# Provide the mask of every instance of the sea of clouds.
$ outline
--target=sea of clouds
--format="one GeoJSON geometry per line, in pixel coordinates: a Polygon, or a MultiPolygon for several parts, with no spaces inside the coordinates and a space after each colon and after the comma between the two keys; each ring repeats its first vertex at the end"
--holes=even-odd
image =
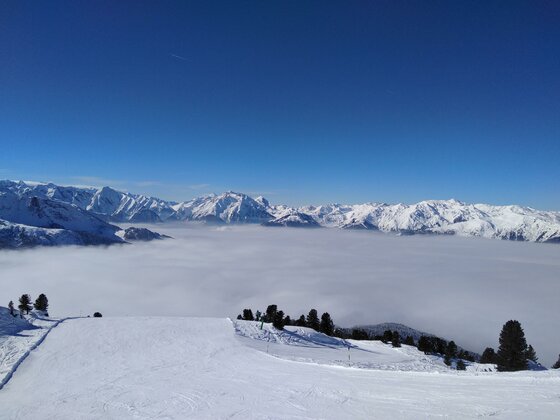
{"type": "Polygon", "coordinates": [[[155,230],[170,235],[175,239],[106,247],[76,247],[42,248],[19,251],[0,251],[0,305],[5,306],[24,292],[31,294],[33,299],[41,292],[49,297],[52,315],[84,315],[99,311],[105,316],[142,315],[235,317],[244,307],[263,310],[272,302],[294,318],[314,307],[321,313],[328,310],[338,326],[385,322],[398,322],[454,340],[467,349],[480,352],[488,345],[496,348],[500,328],[508,319],[518,319],[523,325],[529,343],[534,346],[542,362],[549,366],[556,360],[560,351],[558,302],[560,297],[560,246],[483,239],[434,236],[414,236],[404,237],[379,233],[322,229],[313,230],[248,226],[211,227],[188,224],[150,226],[155,230]]]}

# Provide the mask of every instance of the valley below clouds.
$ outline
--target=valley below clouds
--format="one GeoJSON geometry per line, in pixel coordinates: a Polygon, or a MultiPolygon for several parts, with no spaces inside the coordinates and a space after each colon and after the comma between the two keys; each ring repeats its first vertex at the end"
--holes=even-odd
{"type": "Polygon", "coordinates": [[[343,231],[336,229],[285,229],[256,226],[203,226],[193,223],[145,225],[175,239],[102,247],[56,247],[0,252],[0,274],[3,298],[15,300],[23,293],[30,293],[33,299],[40,293],[46,293],[51,304],[51,316],[87,315],[99,310],[105,316],[171,316],[234,317],[245,308],[265,310],[268,304],[276,304],[293,318],[312,309],[330,313],[337,326],[397,322],[453,340],[463,347],[481,353],[487,345],[496,348],[500,328],[509,319],[518,319],[524,328],[528,341],[536,350],[541,362],[550,367],[560,351],[560,343],[551,337],[559,324],[558,297],[560,293],[560,246],[553,245],[443,236],[400,236],[362,231],[343,231]]]}

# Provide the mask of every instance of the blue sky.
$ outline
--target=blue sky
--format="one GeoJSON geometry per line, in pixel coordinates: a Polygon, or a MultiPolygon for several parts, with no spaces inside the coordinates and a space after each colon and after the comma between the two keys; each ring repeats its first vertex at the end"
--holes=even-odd
{"type": "Polygon", "coordinates": [[[554,2],[324,1],[124,2],[104,1],[30,2],[3,1],[0,17],[0,178],[38,180],[90,185],[109,184],[122,189],[180,200],[212,191],[234,190],[266,195],[271,201],[292,204],[377,201],[410,202],[431,198],[455,198],[470,202],[516,203],[560,211],[560,6],[554,2]]]}

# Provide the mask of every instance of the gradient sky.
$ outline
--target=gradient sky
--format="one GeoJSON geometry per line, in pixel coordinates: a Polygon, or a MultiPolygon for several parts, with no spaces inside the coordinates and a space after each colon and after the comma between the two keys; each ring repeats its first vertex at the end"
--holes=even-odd
{"type": "Polygon", "coordinates": [[[560,211],[560,4],[553,1],[440,1],[317,1],[131,2],[73,1],[3,1],[0,7],[0,178],[51,181],[70,184],[109,184],[121,189],[181,200],[212,191],[235,190],[268,196],[271,201],[292,204],[377,201],[410,202],[431,198],[455,198],[469,202],[516,203],[560,211]]]}

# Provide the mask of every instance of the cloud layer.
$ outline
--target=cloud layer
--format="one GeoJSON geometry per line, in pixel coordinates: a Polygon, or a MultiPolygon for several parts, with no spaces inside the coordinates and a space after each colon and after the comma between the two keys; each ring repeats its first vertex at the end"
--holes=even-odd
{"type": "Polygon", "coordinates": [[[531,343],[544,363],[550,365],[555,361],[560,350],[556,332],[560,317],[557,307],[560,294],[560,246],[465,238],[422,236],[405,237],[356,231],[279,229],[253,226],[203,227],[186,224],[158,226],[153,228],[176,239],[124,246],[76,248],[72,247],[0,252],[1,306],[25,292],[35,297],[43,291],[50,298],[52,314],[65,315],[91,314],[95,310],[106,315],[236,316],[244,307],[264,310],[269,303],[275,303],[291,316],[298,316],[313,307],[320,312],[329,311],[337,324],[343,326],[390,321],[399,322],[455,340],[468,349],[481,352],[485,346],[497,347],[498,334],[504,322],[510,319],[520,320],[531,343]]]}

